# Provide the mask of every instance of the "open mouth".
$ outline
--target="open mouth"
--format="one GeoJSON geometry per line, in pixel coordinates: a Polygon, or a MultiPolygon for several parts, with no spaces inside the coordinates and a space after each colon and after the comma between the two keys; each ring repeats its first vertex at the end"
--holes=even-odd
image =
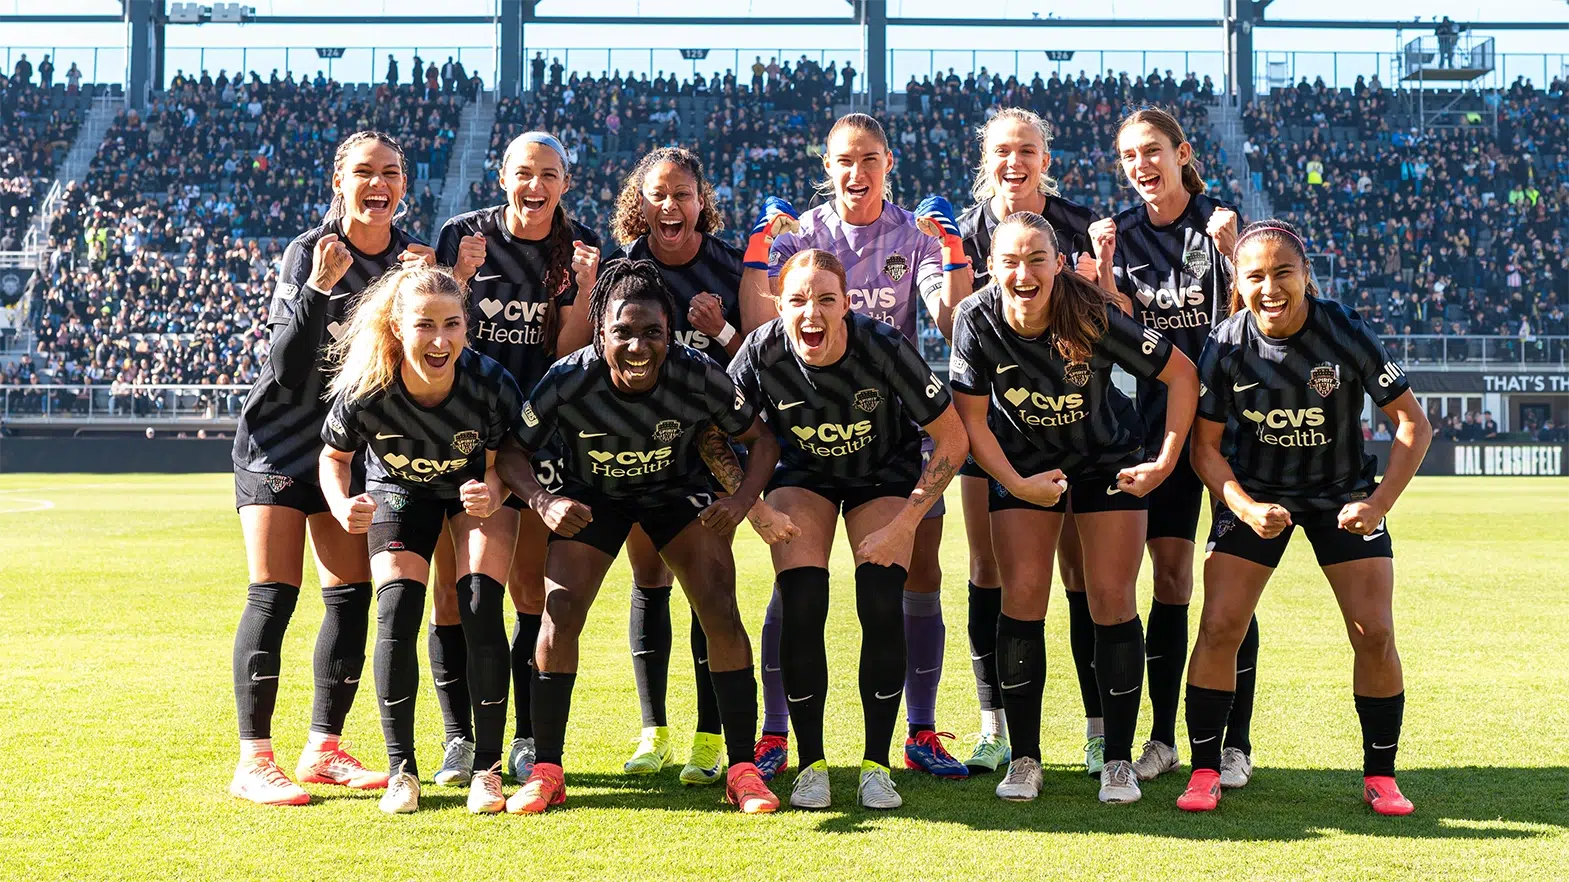
{"type": "Polygon", "coordinates": [[[622,359],[627,377],[634,380],[644,379],[650,375],[652,368],[652,357],[648,356],[640,360],[629,358],[622,359]]]}
{"type": "Polygon", "coordinates": [[[683,220],[660,219],[656,227],[660,238],[665,241],[675,241],[681,237],[685,229],[685,224],[683,220]]]}
{"type": "Polygon", "coordinates": [[[815,349],[821,347],[825,340],[826,336],[826,329],[820,327],[807,325],[801,327],[800,331],[802,340],[808,348],[815,349]]]}
{"type": "Polygon", "coordinates": [[[369,211],[378,212],[387,210],[391,204],[390,199],[385,196],[368,196],[363,199],[363,206],[369,211]]]}
{"type": "Polygon", "coordinates": [[[523,196],[521,200],[522,205],[526,210],[533,211],[538,211],[544,208],[548,200],[544,197],[523,196]]]}
{"type": "Polygon", "coordinates": [[[1002,174],[1001,179],[1003,183],[1011,187],[1016,188],[1024,186],[1028,179],[1028,175],[1022,172],[1007,171],[1002,174]]]}
{"type": "Polygon", "coordinates": [[[1135,183],[1140,189],[1148,191],[1153,191],[1158,189],[1161,182],[1161,177],[1157,172],[1135,175],[1135,183]]]}
{"type": "Polygon", "coordinates": [[[425,364],[433,370],[440,370],[446,366],[451,357],[451,352],[427,352],[423,358],[425,364]]]}
{"type": "Polygon", "coordinates": [[[1260,307],[1260,312],[1262,316],[1272,319],[1276,319],[1283,318],[1286,314],[1289,302],[1285,299],[1266,299],[1261,302],[1260,307]]]}
{"type": "Polygon", "coordinates": [[[866,196],[870,192],[870,188],[866,185],[862,184],[848,184],[845,189],[847,194],[852,197],[858,199],[866,196]]]}
{"type": "Polygon", "coordinates": [[[1012,288],[1012,292],[1015,297],[1025,300],[1030,300],[1039,293],[1040,289],[1039,285],[1017,285],[1012,288]]]}

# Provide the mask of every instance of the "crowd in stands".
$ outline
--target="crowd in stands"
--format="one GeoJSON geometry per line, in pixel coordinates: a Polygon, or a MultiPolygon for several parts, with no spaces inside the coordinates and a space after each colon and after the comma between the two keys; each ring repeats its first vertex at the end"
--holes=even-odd
{"type": "Polygon", "coordinates": [[[52,73],[35,85],[32,81],[32,66],[23,56],[12,76],[0,75],[0,252],[20,249],[35,208],[47,191],[58,163],[69,149],[76,136],[82,118],[75,107],[56,106],[51,88],[52,73]]]}

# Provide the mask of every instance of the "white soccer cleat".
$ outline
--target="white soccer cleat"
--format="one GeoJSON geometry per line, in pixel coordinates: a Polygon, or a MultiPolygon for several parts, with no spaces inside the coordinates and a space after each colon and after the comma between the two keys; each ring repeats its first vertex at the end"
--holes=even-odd
{"type": "Polygon", "coordinates": [[[1220,783],[1223,789],[1237,789],[1245,787],[1249,782],[1253,773],[1253,763],[1250,756],[1239,749],[1227,747],[1222,750],[1220,766],[1220,783]]]}
{"type": "Polygon", "coordinates": [[[443,762],[433,779],[435,784],[443,786],[462,786],[469,783],[473,772],[475,743],[458,736],[445,743],[443,753],[443,762]]]}
{"type": "Polygon", "coordinates": [[[858,787],[858,800],[864,808],[884,810],[899,808],[903,802],[891,778],[888,768],[874,763],[863,761],[863,767],[858,787]]]}
{"type": "Polygon", "coordinates": [[[475,814],[499,814],[506,808],[506,799],[502,789],[501,763],[497,762],[488,769],[474,772],[471,779],[467,807],[469,812],[475,814]]]}
{"type": "Polygon", "coordinates": [[[306,805],[310,799],[308,793],[286,775],[271,756],[261,755],[241,762],[237,767],[229,788],[231,796],[264,805],[306,805]]]}
{"type": "Polygon", "coordinates": [[[1169,771],[1177,770],[1179,763],[1178,755],[1174,747],[1158,741],[1145,741],[1141,755],[1132,765],[1139,781],[1150,781],[1169,771]]]}
{"type": "Polygon", "coordinates": [[[1003,779],[996,787],[996,795],[1004,800],[1015,801],[1032,801],[1038,797],[1043,783],[1043,774],[1039,761],[1031,757],[1022,757],[1012,760],[1003,779]]]}
{"type": "Polygon", "coordinates": [[[829,808],[831,804],[830,785],[826,761],[820,760],[802,769],[793,784],[789,802],[792,808],[811,810],[820,810],[829,808]]]}
{"type": "Polygon", "coordinates": [[[1142,795],[1137,775],[1131,762],[1120,760],[1107,762],[1101,773],[1101,785],[1098,796],[1101,802],[1109,804],[1125,804],[1138,801],[1142,795]]]}
{"type": "Polygon", "coordinates": [[[386,791],[379,802],[380,811],[391,814],[413,813],[419,809],[420,783],[414,775],[404,771],[406,764],[400,766],[398,772],[391,777],[386,791]]]}

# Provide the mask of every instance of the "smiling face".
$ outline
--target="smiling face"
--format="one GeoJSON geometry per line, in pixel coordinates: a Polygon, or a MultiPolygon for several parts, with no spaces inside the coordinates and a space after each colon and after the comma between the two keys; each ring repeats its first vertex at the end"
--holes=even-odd
{"type": "Polygon", "coordinates": [[[873,132],[851,126],[842,126],[828,140],[824,164],[832,184],[841,216],[848,218],[872,215],[866,222],[873,221],[880,212],[886,177],[892,167],[893,159],[886,146],[873,132]]]}
{"type": "Polygon", "coordinates": [[[618,300],[609,303],[604,324],[599,330],[603,343],[603,356],[609,369],[613,385],[622,392],[639,393],[653,389],[667,353],[670,335],[669,318],[656,302],[645,300],[618,300]]]}
{"type": "Polygon", "coordinates": [[[1278,338],[1288,337],[1302,327],[1306,320],[1307,312],[1306,292],[1308,277],[1303,261],[1293,247],[1276,237],[1256,235],[1245,240],[1236,255],[1237,286],[1243,304],[1253,315],[1260,330],[1267,336],[1278,338]]]}
{"type": "Polygon", "coordinates": [[[1185,192],[1183,188],[1181,170],[1192,158],[1192,149],[1189,143],[1174,144],[1170,138],[1150,123],[1136,122],[1124,127],[1118,137],[1118,149],[1122,170],[1141,198],[1146,202],[1161,202],[1185,192]]]}
{"type": "Polygon", "coordinates": [[[1016,330],[1035,332],[1044,330],[1046,313],[1057,275],[1063,267],[1063,259],[1049,233],[1017,223],[1007,223],[996,229],[992,253],[988,259],[988,269],[1002,290],[1004,306],[1008,312],[1023,319],[1027,329],[1015,326],[1016,330]]]}
{"type": "Polygon", "coordinates": [[[835,273],[805,263],[780,278],[780,314],[783,327],[797,354],[807,365],[831,365],[842,356],[847,345],[849,304],[843,285],[835,273]]]}
{"type": "Polygon", "coordinates": [[[405,193],[406,185],[400,155],[392,147],[373,139],[364,139],[351,147],[333,174],[333,188],[342,196],[345,216],[355,223],[376,227],[389,227],[393,222],[397,207],[405,193]]]}
{"type": "Polygon", "coordinates": [[[648,240],[657,253],[679,254],[694,250],[701,243],[701,235],[696,228],[704,206],[695,177],[677,162],[666,160],[654,165],[645,176],[642,188],[642,212],[649,229],[648,240]]]}
{"type": "Polygon", "coordinates": [[[1039,192],[1040,182],[1049,161],[1039,129],[1022,120],[1006,119],[988,127],[984,147],[984,157],[994,192],[1011,202],[1022,201],[1039,192]]]}
{"type": "Polygon", "coordinates": [[[458,355],[466,345],[466,317],[462,299],[445,292],[413,291],[403,296],[401,313],[394,326],[395,334],[402,344],[404,370],[410,371],[427,386],[450,386],[458,355]]]}
{"type": "Polygon", "coordinates": [[[508,198],[508,215],[514,229],[548,226],[563,193],[567,187],[568,179],[561,156],[549,146],[535,142],[527,142],[509,151],[505,159],[501,181],[508,198]]]}

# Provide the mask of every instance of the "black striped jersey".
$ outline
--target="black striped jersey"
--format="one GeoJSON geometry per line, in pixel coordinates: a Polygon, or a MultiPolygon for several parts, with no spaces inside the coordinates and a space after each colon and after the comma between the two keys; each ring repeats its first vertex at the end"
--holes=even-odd
{"type": "Polygon", "coordinates": [[[1159,334],[1132,321],[1113,304],[1106,304],[1107,328],[1093,346],[1090,361],[1068,363],[1058,352],[1049,333],[1033,339],[1022,337],[1009,326],[1003,314],[1000,289],[994,284],[962,302],[955,316],[953,353],[950,359],[950,380],[955,391],[990,397],[987,423],[1015,470],[1024,477],[1057,468],[1071,476],[1105,474],[1145,460],[1143,431],[1133,404],[1112,382],[1111,366],[1118,365],[1140,380],[1153,380],[1163,370],[1173,346],[1159,334]]]}
{"type": "Polygon", "coordinates": [[[702,460],[697,442],[702,430],[711,423],[730,436],[742,435],[755,421],[756,409],[717,363],[693,349],[671,343],[655,386],[647,392],[629,395],[614,388],[606,361],[588,346],[554,363],[525,403],[514,432],[524,450],[537,452],[557,431],[564,454],[564,478],[613,497],[636,497],[656,503],[671,501],[694,492],[709,490],[709,469],[702,460]]]}
{"type": "Polygon", "coordinates": [[[918,427],[935,421],[952,401],[947,385],[932,372],[912,343],[893,326],[854,312],[848,314],[847,349],[836,363],[819,367],[801,362],[778,317],[751,332],[728,369],[743,394],[758,404],[782,448],[777,474],[838,484],[860,486],[915,480],[921,473],[921,435],[918,427]]]}
{"type": "MultiPolygon", "coordinates": [[[[497,205],[454,216],[442,226],[436,249],[438,264],[455,266],[462,237],[477,233],[485,237],[486,258],[470,281],[469,345],[501,363],[524,390],[530,389],[553,363],[555,340],[545,340],[547,315],[552,294],[558,294],[557,307],[573,306],[579,293],[574,274],[569,268],[564,287],[558,292],[546,292],[545,286],[551,247],[549,239],[523,240],[510,233],[505,220],[506,205],[497,205]]],[[[600,244],[597,234],[572,220],[573,238],[595,248],[600,244]]]]}
{"type": "Polygon", "coordinates": [[[244,404],[236,432],[232,456],[235,466],[253,471],[276,473],[316,483],[323,421],[327,415],[325,351],[343,331],[359,294],[384,273],[398,266],[398,255],[416,240],[394,227],[388,249],[374,256],[360,252],[336,226],[321,225],[297,237],[285,249],[276,289],[270,302],[268,321],[272,340],[269,356],[244,404]],[[329,233],[337,233],[353,259],[343,278],[328,292],[318,292],[306,285],[312,270],[313,252],[318,239],[329,233]]]}
{"type": "Polygon", "coordinates": [[[1391,359],[1371,327],[1353,311],[1337,303],[1308,296],[1308,316],[1304,327],[1286,340],[1264,336],[1250,312],[1240,312],[1219,324],[1199,360],[1200,393],[1198,416],[1216,422],[1230,421],[1235,427],[1234,448],[1227,457],[1241,486],[1259,501],[1277,502],[1291,511],[1335,510],[1348,501],[1365,497],[1375,487],[1376,458],[1365,451],[1360,425],[1365,391],[1379,408],[1386,406],[1411,388],[1402,368],[1391,359]]]}
{"type": "MultiPolygon", "coordinates": [[[[1055,231],[1058,251],[1065,258],[1065,270],[1072,271],[1080,255],[1094,253],[1088,229],[1098,218],[1090,208],[1060,197],[1047,195],[1043,214],[1055,231]]],[[[972,205],[958,218],[958,227],[974,274],[972,289],[978,291],[991,282],[986,260],[991,253],[993,233],[999,222],[988,199],[972,205]]]]}
{"type": "Polygon", "coordinates": [[[674,296],[678,307],[672,327],[673,341],[704,353],[722,365],[729,364],[730,356],[723,346],[692,326],[686,315],[691,302],[697,294],[707,292],[720,299],[725,320],[739,332],[742,325],[740,309],[739,289],[742,270],[742,253],[726,243],[708,234],[702,234],[703,243],[695,257],[687,263],[677,266],[666,266],[655,257],[645,237],[640,237],[619,251],[616,256],[639,260],[652,260],[658,267],[661,275],[674,296]]]}
{"type": "MultiPolygon", "coordinates": [[[[1135,321],[1162,334],[1191,359],[1196,361],[1214,327],[1229,315],[1229,296],[1233,271],[1230,256],[1221,253],[1205,228],[1217,207],[1237,211],[1237,206],[1200,194],[1193,194],[1183,214],[1169,225],[1157,226],[1150,222],[1146,208],[1141,203],[1118,214],[1114,274],[1119,290],[1130,296],[1135,321]]],[[[1149,443],[1155,444],[1164,436],[1166,388],[1160,383],[1140,382],[1137,387],[1138,406],[1149,443]]]]}
{"type": "Polygon", "coordinates": [[[422,405],[410,396],[400,376],[383,391],[353,402],[341,395],[334,399],[321,431],[321,440],[335,449],[352,452],[367,448],[366,467],[368,489],[396,489],[446,499],[456,498],[462,485],[470,480],[484,480],[487,451],[496,450],[518,420],[523,396],[509,373],[498,362],[467,347],[458,354],[453,387],[445,400],[433,406],[422,405]]]}

